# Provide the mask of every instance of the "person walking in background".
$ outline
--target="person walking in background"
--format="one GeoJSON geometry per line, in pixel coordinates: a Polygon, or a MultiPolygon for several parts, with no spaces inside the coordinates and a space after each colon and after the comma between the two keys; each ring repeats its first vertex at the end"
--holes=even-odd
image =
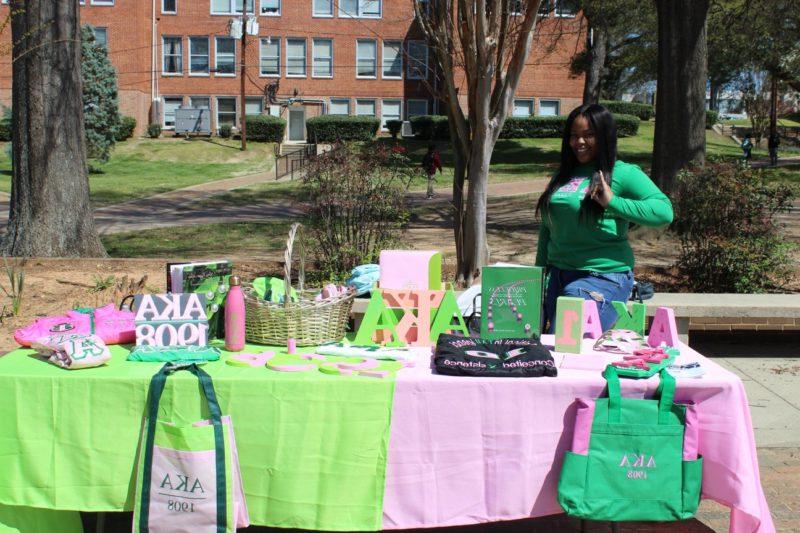
{"type": "Polygon", "coordinates": [[[435,181],[435,173],[438,168],[440,175],[442,172],[442,168],[440,155],[435,144],[430,144],[427,152],[423,158],[422,165],[426,173],[428,180],[428,185],[426,198],[431,200],[434,196],[433,185],[435,181]]]}
{"type": "Polygon", "coordinates": [[[778,147],[780,143],[780,138],[776,130],[775,132],[771,133],[768,140],[768,146],[770,161],[770,166],[777,166],[778,157],[777,152],[778,147]]]}
{"type": "Polygon", "coordinates": [[[745,135],[744,139],[741,144],[741,148],[743,151],[743,164],[748,165],[752,155],[752,151],[753,145],[750,139],[750,134],[745,135]]]}

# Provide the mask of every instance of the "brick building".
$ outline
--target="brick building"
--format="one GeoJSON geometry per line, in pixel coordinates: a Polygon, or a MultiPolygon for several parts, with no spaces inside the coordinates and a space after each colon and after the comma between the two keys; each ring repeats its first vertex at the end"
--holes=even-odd
{"type": "MultiPolygon", "coordinates": [[[[94,26],[97,39],[106,43],[111,60],[118,72],[120,111],[136,118],[140,133],[150,121],[160,121],[167,131],[175,126],[175,109],[181,106],[209,109],[213,130],[225,123],[238,126],[240,118],[241,60],[241,39],[232,39],[229,24],[241,17],[244,1],[247,13],[254,13],[259,26],[257,35],[247,36],[244,110],[249,114],[272,113],[287,119],[287,140],[304,140],[306,119],[322,114],[374,115],[384,120],[439,112],[423,80],[432,65],[425,45],[415,28],[412,0],[80,0],[81,23],[94,26]],[[269,101],[267,88],[277,82],[276,100],[269,101]]],[[[580,20],[568,0],[543,0],[540,34],[561,36],[556,47],[536,43],[518,89],[513,113],[517,115],[564,114],[581,103],[583,77],[569,77],[568,61],[583,44],[580,20]]],[[[0,100],[10,104],[10,63],[5,62],[6,75],[0,78],[0,100]]]]}

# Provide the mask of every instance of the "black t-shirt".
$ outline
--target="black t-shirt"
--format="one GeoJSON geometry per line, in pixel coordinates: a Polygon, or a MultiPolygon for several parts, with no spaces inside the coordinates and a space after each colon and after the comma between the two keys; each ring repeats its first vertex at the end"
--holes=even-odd
{"type": "Polygon", "coordinates": [[[554,360],[549,350],[536,339],[505,339],[491,340],[443,334],[439,336],[434,357],[434,365],[438,373],[452,375],[510,377],[555,377],[557,373],[554,360]]]}

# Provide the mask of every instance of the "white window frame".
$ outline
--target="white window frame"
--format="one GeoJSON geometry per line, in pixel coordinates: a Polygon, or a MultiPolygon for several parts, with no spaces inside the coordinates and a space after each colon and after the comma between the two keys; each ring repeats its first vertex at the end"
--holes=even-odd
{"type": "Polygon", "coordinates": [[[178,0],[174,0],[175,6],[174,10],[165,10],[164,4],[165,6],[165,0],[161,0],[161,14],[177,14],[178,6],[178,0]]]}
{"type": "Polygon", "coordinates": [[[347,108],[347,115],[339,114],[335,114],[338,116],[351,116],[351,102],[350,98],[330,98],[329,106],[328,110],[328,114],[334,114],[329,112],[332,107],[334,101],[340,102],[346,102],[347,108]]]}
{"type": "Polygon", "coordinates": [[[383,0],[355,0],[356,5],[356,9],[355,13],[349,14],[341,9],[341,5],[344,0],[336,0],[334,8],[336,9],[338,18],[357,18],[380,19],[382,18],[383,10],[383,0]],[[378,14],[365,14],[363,8],[362,2],[378,2],[378,14]]]}
{"type": "Polygon", "coordinates": [[[105,33],[105,44],[101,45],[107,48],[108,48],[108,27],[93,26],[92,29],[93,34],[95,38],[95,43],[100,44],[97,38],[97,31],[100,30],[105,33]]]}
{"type": "MultiPolygon", "coordinates": [[[[228,11],[213,11],[214,0],[211,0],[209,9],[211,15],[220,16],[241,15],[243,12],[236,9],[237,0],[227,0],[228,6],[228,11]]],[[[256,0],[242,0],[243,10],[246,10],[248,14],[255,14],[255,4],[256,0]]]]}
{"type": "MultiPolygon", "coordinates": [[[[236,43],[236,39],[231,37],[223,36],[215,36],[215,40],[214,45],[215,49],[214,60],[214,73],[215,77],[236,77],[236,62],[237,58],[236,43]],[[229,73],[225,73],[219,72],[219,59],[220,55],[219,50],[219,40],[228,40],[232,41],[234,45],[233,58],[233,72],[229,73]]],[[[230,56],[230,53],[225,52],[225,57],[230,56]]]]}
{"type": "Polygon", "coordinates": [[[114,6],[115,2],[115,0],[91,0],[90,4],[94,6],[114,6]]]}
{"type": "Polygon", "coordinates": [[[426,41],[420,40],[408,40],[406,47],[406,54],[409,59],[407,62],[407,78],[413,80],[426,80],[428,77],[429,51],[426,41]],[[424,69],[423,67],[424,76],[412,75],[413,69],[416,64],[416,60],[412,58],[410,51],[412,45],[417,46],[424,46],[425,54],[424,69]]]}
{"type": "MultiPolygon", "coordinates": [[[[182,36],[166,35],[162,35],[161,45],[162,43],[162,76],[183,76],[183,40],[182,36]],[[166,66],[167,57],[166,48],[166,39],[178,39],[180,42],[180,52],[178,56],[179,58],[179,67],[177,72],[166,71],[166,66]]],[[[170,57],[174,57],[176,54],[170,54],[170,57]]]]}
{"type": "Polygon", "coordinates": [[[307,38],[296,38],[288,37],[284,39],[286,43],[285,49],[286,53],[286,78],[306,78],[308,74],[308,61],[307,38]],[[303,43],[304,54],[303,59],[303,74],[290,74],[289,61],[290,61],[289,46],[291,41],[297,42],[302,41],[303,43]]]}
{"type": "Polygon", "coordinates": [[[523,118],[531,116],[534,116],[535,112],[535,100],[531,98],[519,98],[513,100],[512,105],[512,117],[523,118]],[[530,111],[531,111],[529,115],[524,115],[520,116],[518,115],[514,115],[514,109],[518,102],[525,102],[530,104],[530,111]]]}
{"type": "Polygon", "coordinates": [[[334,40],[331,38],[312,38],[312,78],[325,78],[329,79],[334,77],[334,40]],[[326,41],[330,43],[330,54],[329,58],[319,58],[322,59],[330,59],[330,75],[316,75],[315,70],[317,57],[316,50],[316,45],[318,41],[326,41]]]}
{"type": "Polygon", "coordinates": [[[206,77],[210,76],[211,67],[210,56],[210,45],[211,47],[209,36],[195,36],[188,36],[189,50],[189,75],[192,76],[206,77]],[[205,55],[207,62],[207,71],[194,71],[192,65],[192,58],[202,56],[202,54],[195,54],[192,50],[192,39],[198,40],[201,39],[206,39],[207,51],[205,55]]]}
{"type": "Polygon", "coordinates": [[[259,16],[280,17],[282,14],[282,0],[278,0],[278,9],[277,13],[264,13],[264,5],[267,0],[260,0],[259,9],[259,16]]]}
{"type": "Polygon", "coordinates": [[[365,116],[378,117],[377,112],[377,100],[373,98],[357,98],[355,108],[355,116],[365,116]],[[359,114],[358,111],[359,102],[372,102],[373,112],[372,114],[359,114]]]}
{"type": "Polygon", "coordinates": [[[399,103],[400,108],[399,113],[396,117],[389,118],[392,120],[396,120],[403,121],[404,105],[403,99],[383,99],[381,102],[381,131],[388,131],[386,124],[387,119],[385,118],[384,111],[387,102],[399,103]]]}
{"type": "Polygon", "coordinates": [[[403,44],[402,40],[384,40],[382,43],[381,66],[381,75],[383,79],[398,80],[403,78],[403,70],[404,66],[403,55],[403,44]],[[388,76],[386,73],[386,53],[387,43],[392,44],[399,44],[398,55],[400,62],[400,72],[399,76],[388,76]]]}
{"type": "Polygon", "coordinates": [[[333,0],[323,0],[328,3],[329,9],[329,13],[320,13],[316,11],[316,0],[312,0],[312,17],[329,18],[334,18],[335,8],[333,0]]]}
{"type": "Polygon", "coordinates": [[[538,113],[538,116],[559,116],[561,112],[561,102],[559,99],[547,98],[539,98],[538,103],[537,109],[538,113]],[[541,110],[542,102],[554,102],[557,104],[556,113],[555,115],[542,115],[541,110]]]}
{"type": "Polygon", "coordinates": [[[406,100],[406,119],[409,120],[412,118],[409,114],[411,107],[411,103],[421,102],[425,104],[425,112],[421,115],[413,115],[416,116],[424,116],[429,114],[429,103],[428,99],[413,99],[411,98],[406,100]]]}
{"type": "Polygon", "coordinates": [[[377,79],[378,69],[378,54],[377,39],[356,39],[356,79],[377,79]],[[360,67],[360,61],[362,60],[359,55],[359,43],[372,43],[374,52],[374,55],[372,59],[374,63],[373,74],[371,75],[362,75],[359,73],[360,67]]]}
{"type": "Polygon", "coordinates": [[[245,116],[255,116],[262,115],[265,109],[264,102],[264,98],[256,96],[245,96],[245,116]],[[254,101],[258,101],[260,105],[260,109],[259,113],[255,114],[248,113],[247,110],[248,101],[252,102],[254,101]]]}
{"type": "Polygon", "coordinates": [[[555,17],[564,18],[575,18],[577,15],[577,10],[571,13],[565,14],[561,13],[561,8],[564,0],[554,0],[554,4],[553,9],[555,17]]]}
{"type": "Polygon", "coordinates": [[[270,37],[268,38],[261,38],[259,42],[259,73],[260,77],[280,77],[281,73],[281,37],[270,37]],[[276,45],[277,49],[277,73],[264,73],[262,66],[264,58],[263,51],[263,44],[269,40],[269,45],[276,45]]]}
{"type": "Polygon", "coordinates": [[[210,96],[198,95],[190,95],[189,98],[189,104],[190,108],[197,109],[207,109],[210,113],[212,103],[212,99],[210,96]],[[198,99],[206,99],[208,102],[208,106],[204,108],[199,108],[194,105],[194,101],[198,99]]]}
{"type": "MultiPolygon", "coordinates": [[[[215,105],[214,114],[215,112],[215,121],[216,131],[218,132],[221,125],[219,119],[220,114],[219,107],[219,101],[222,99],[232,99],[235,103],[233,115],[234,117],[234,121],[231,127],[238,127],[239,114],[238,103],[238,98],[234,96],[217,96],[214,101],[215,105]]],[[[231,112],[225,112],[225,114],[231,114],[231,112]]]]}
{"type": "Polygon", "coordinates": [[[167,125],[167,121],[166,104],[167,100],[176,100],[180,99],[181,102],[177,109],[183,106],[185,100],[183,96],[164,96],[163,99],[162,127],[166,130],[175,130],[175,118],[173,112],[173,124],[170,126],[167,125]]]}

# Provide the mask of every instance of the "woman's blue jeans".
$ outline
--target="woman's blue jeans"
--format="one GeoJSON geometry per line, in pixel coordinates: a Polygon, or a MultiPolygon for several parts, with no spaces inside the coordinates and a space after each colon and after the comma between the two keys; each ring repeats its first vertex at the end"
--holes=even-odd
{"type": "Polygon", "coordinates": [[[601,273],[586,271],[563,270],[552,266],[548,269],[548,280],[545,301],[545,320],[547,324],[547,333],[553,333],[556,311],[556,303],[559,296],[579,297],[587,300],[592,299],[596,301],[602,327],[604,331],[610,330],[618,318],[611,301],[627,302],[631,294],[633,283],[633,275],[631,271],[615,273],[601,273]]]}

